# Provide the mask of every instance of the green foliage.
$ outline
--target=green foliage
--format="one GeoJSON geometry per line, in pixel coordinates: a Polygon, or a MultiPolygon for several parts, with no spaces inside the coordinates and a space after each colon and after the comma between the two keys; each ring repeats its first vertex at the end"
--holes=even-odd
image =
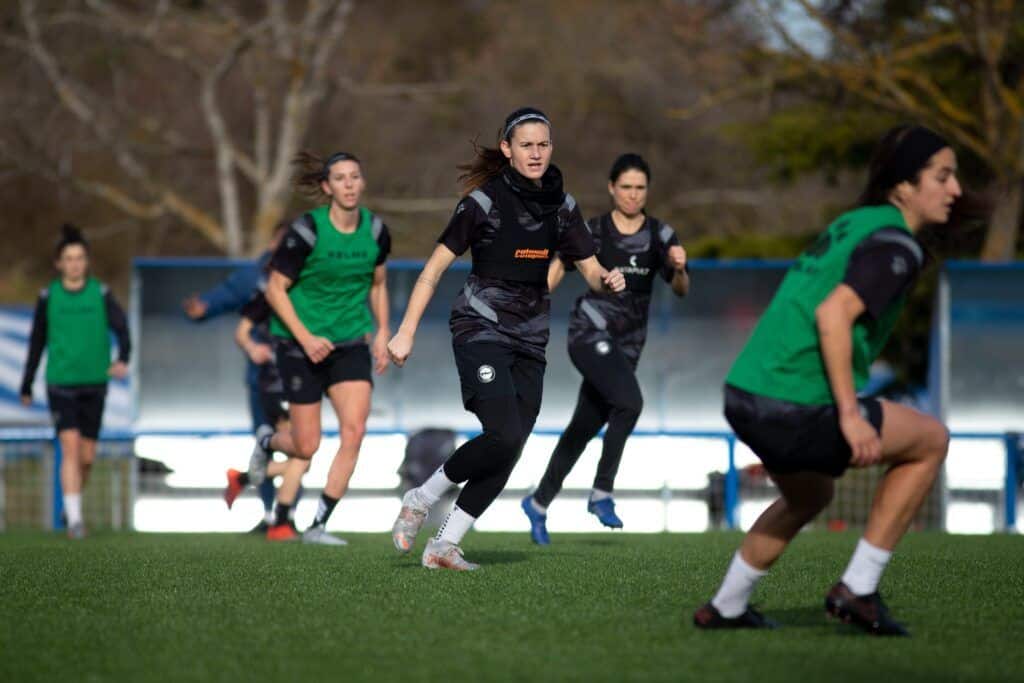
{"type": "Polygon", "coordinates": [[[839,172],[845,169],[866,167],[874,143],[887,129],[898,122],[897,118],[866,109],[854,107],[833,108],[820,101],[800,102],[777,111],[760,122],[730,125],[726,130],[728,135],[749,148],[754,154],[756,159],[780,181],[790,181],[803,174],[821,172],[829,182],[834,184],[839,172]]]}
{"type": "Polygon", "coordinates": [[[686,246],[688,258],[729,259],[751,258],[756,259],[783,259],[792,258],[800,254],[807,245],[816,237],[816,233],[799,235],[785,234],[745,233],[737,235],[706,235],[689,241],[686,246]]]}

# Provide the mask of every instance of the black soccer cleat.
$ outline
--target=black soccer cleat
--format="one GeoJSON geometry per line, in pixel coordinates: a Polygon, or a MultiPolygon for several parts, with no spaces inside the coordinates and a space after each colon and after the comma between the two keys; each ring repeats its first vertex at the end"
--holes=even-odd
{"type": "Polygon", "coordinates": [[[825,599],[825,607],[827,614],[848,623],[853,624],[873,635],[886,636],[909,636],[907,629],[891,617],[887,607],[877,591],[866,596],[856,596],[844,583],[840,582],[832,587],[825,599]]]}
{"type": "Polygon", "coordinates": [[[737,617],[729,618],[723,616],[710,601],[695,611],[692,622],[697,628],[710,630],[723,629],[774,629],[778,627],[778,623],[750,607],[737,617]]]}

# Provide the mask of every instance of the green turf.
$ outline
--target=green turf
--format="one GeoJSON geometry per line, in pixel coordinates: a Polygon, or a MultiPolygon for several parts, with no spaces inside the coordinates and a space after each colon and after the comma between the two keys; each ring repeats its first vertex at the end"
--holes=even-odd
{"type": "Polygon", "coordinates": [[[823,593],[842,571],[855,539],[854,534],[803,533],[759,588],[754,600],[785,627],[775,632],[698,633],[688,622],[693,609],[710,597],[740,537],[736,534],[672,535],[556,535],[550,549],[531,547],[525,535],[472,534],[465,544],[468,558],[484,565],[474,574],[428,571],[418,566],[418,555],[398,558],[385,535],[355,535],[347,548],[271,545],[256,538],[221,535],[99,534],[76,544],[54,535],[0,534],[0,681],[343,681],[622,680],[765,681],[1024,681],[1024,537],[968,537],[916,533],[904,540],[884,580],[883,590],[895,615],[910,625],[913,639],[870,638],[824,618],[823,593]]]}

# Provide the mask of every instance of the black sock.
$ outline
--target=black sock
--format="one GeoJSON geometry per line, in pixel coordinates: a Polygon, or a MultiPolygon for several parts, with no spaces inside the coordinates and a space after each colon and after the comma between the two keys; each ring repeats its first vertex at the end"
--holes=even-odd
{"type": "Polygon", "coordinates": [[[323,493],[320,499],[317,512],[312,526],[324,526],[332,513],[339,499],[328,496],[326,493],[323,493]]]}
{"type": "Polygon", "coordinates": [[[248,472],[241,472],[238,477],[238,481],[243,487],[248,486],[250,482],[250,478],[248,472]]]}
{"type": "Polygon", "coordinates": [[[292,507],[292,504],[284,504],[278,501],[276,509],[276,516],[275,525],[283,525],[288,524],[290,511],[292,507]]]}

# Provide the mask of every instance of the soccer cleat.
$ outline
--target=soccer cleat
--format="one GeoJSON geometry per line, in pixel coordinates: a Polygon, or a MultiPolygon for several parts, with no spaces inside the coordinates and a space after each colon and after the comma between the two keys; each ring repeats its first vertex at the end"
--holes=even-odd
{"type": "Polygon", "coordinates": [[[750,607],[737,617],[730,618],[724,617],[712,603],[708,602],[694,612],[693,623],[697,628],[709,630],[740,629],[774,629],[779,626],[776,622],[750,607]]]}
{"type": "Polygon", "coordinates": [[[79,523],[68,526],[67,531],[67,537],[72,540],[83,540],[86,536],[86,531],[83,523],[79,522],[79,523]]]}
{"type": "Polygon", "coordinates": [[[416,537],[425,521],[430,508],[420,502],[418,490],[414,488],[406,492],[402,500],[402,506],[393,526],[392,535],[394,546],[401,553],[407,553],[413,548],[416,537]]]}
{"type": "Polygon", "coordinates": [[[326,532],[324,526],[310,526],[302,535],[301,539],[303,544],[314,544],[334,546],[343,546],[347,545],[347,541],[334,536],[326,532]]]}
{"type": "Polygon", "coordinates": [[[532,504],[532,495],[528,495],[522,499],[521,506],[531,524],[530,535],[533,542],[538,545],[550,545],[550,539],[546,527],[546,514],[542,514],[537,511],[532,504]]]}
{"type": "Polygon", "coordinates": [[[284,524],[276,524],[271,526],[267,529],[266,536],[267,540],[272,541],[290,541],[299,538],[299,534],[291,524],[286,523],[284,524]]]}
{"type": "Polygon", "coordinates": [[[431,569],[443,568],[458,571],[473,571],[479,569],[479,565],[466,561],[460,547],[450,542],[436,539],[431,539],[426,545],[422,558],[422,566],[431,569]]]}
{"type": "Polygon", "coordinates": [[[623,528],[623,521],[617,516],[614,508],[615,506],[613,498],[605,498],[597,501],[589,501],[587,506],[588,512],[595,515],[604,526],[611,528],[623,528]]]}
{"type": "Polygon", "coordinates": [[[227,469],[227,486],[224,491],[223,496],[229,510],[231,509],[233,503],[244,489],[244,485],[240,482],[239,478],[242,473],[235,469],[227,469]]]}
{"type": "Polygon", "coordinates": [[[270,523],[263,519],[246,533],[252,534],[265,535],[270,527],[270,523]]]}
{"type": "Polygon", "coordinates": [[[825,599],[826,613],[847,623],[851,623],[874,635],[885,636],[909,636],[907,629],[891,617],[887,607],[877,591],[865,596],[856,596],[845,583],[839,582],[832,587],[825,599]]]}
{"type": "Polygon", "coordinates": [[[265,480],[267,472],[267,466],[272,454],[269,450],[265,449],[261,446],[261,441],[266,437],[274,433],[274,429],[268,425],[262,425],[257,428],[255,435],[256,442],[253,449],[250,459],[248,471],[250,482],[253,486],[258,486],[265,480]]]}

